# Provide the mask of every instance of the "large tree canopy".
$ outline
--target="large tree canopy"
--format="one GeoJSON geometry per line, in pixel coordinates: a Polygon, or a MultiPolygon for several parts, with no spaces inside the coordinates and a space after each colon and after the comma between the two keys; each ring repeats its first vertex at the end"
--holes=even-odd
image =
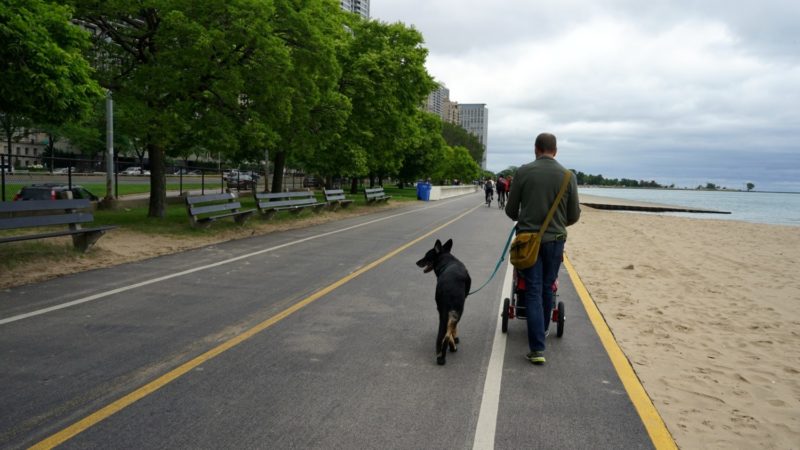
{"type": "Polygon", "coordinates": [[[100,94],[99,85],[92,79],[91,68],[83,54],[89,43],[89,34],[70,22],[71,12],[68,7],[40,0],[4,0],[0,8],[0,114],[27,117],[33,121],[60,124],[79,117],[90,110],[93,102],[100,94]]]}
{"type": "Polygon", "coordinates": [[[277,129],[288,120],[289,98],[280,81],[291,65],[289,51],[277,37],[271,20],[275,12],[273,2],[263,0],[240,0],[197,2],[189,0],[154,0],[147,2],[74,0],[77,17],[96,30],[96,53],[102,82],[138,121],[135,125],[148,152],[151,164],[151,192],[148,215],[162,218],[165,213],[165,157],[168,152],[177,154],[201,142],[216,152],[236,153],[242,141],[253,147],[263,146],[278,139],[277,129]]]}
{"type": "Polygon", "coordinates": [[[483,155],[485,150],[479,139],[475,135],[471,134],[461,126],[447,122],[443,122],[442,134],[448,145],[465,147],[473,159],[479,164],[482,162],[483,155]]]}
{"type": "Polygon", "coordinates": [[[351,24],[352,38],[348,51],[343,56],[343,75],[340,83],[342,92],[350,99],[352,111],[343,134],[342,144],[366,155],[367,169],[370,175],[392,175],[397,173],[403,161],[405,151],[413,147],[417,112],[424,99],[435,88],[435,83],[424,67],[427,51],[422,45],[423,39],[419,32],[400,23],[388,24],[377,21],[353,20],[351,24]]]}

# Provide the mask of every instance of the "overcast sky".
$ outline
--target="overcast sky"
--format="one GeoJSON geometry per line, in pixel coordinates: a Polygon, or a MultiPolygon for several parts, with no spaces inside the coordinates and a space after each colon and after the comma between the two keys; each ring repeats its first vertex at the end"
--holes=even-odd
{"type": "Polygon", "coordinates": [[[532,161],[534,137],[543,130],[556,134],[559,145],[558,158],[566,167],[611,178],[655,180],[662,184],[692,187],[710,182],[733,189],[743,188],[745,183],[753,182],[758,190],[800,191],[800,0],[720,1],[649,0],[587,1],[463,0],[371,0],[371,17],[386,22],[404,22],[422,32],[429,50],[427,70],[450,89],[450,99],[462,103],[486,103],[489,110],[488,169],[495,171],[532,161]]]}

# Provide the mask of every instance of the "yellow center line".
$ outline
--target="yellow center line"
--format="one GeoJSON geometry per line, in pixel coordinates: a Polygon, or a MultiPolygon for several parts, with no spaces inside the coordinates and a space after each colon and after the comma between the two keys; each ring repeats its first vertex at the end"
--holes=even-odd
{"type": "Polygon", "coordinates": [[[655,447],[660,450],[673,449],[677,450],[677,446],[662,419],[633,369],[629,361],[619,346],[605,320],[577,273],[574,267],[565,254],[564,259],[564,265],[590,319],[611,361],[645,427],[655,447]]]}
{"type": "Polygon", "coordinates": [[[357,277],[385,262],[405,250],[442,229],[457,221],[484,204],[481,203],[452,219],[381,257],[287,308],[274,316],[260,323],[231,339],[183,364],[141,387],[62,430],[34,445],[30,449],[48,449],[56,447],[109,417],[170,383],[206,362],[247,340],[357,277]]]}

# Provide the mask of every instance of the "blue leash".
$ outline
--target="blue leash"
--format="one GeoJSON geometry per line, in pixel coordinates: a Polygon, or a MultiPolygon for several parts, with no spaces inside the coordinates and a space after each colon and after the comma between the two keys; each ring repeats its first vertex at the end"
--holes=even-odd
{"type": "Polygon", "coordinates": [[[468,293],[467,296],[471,295],[476,293],[482,289],[493,279],[499,268],[504,260],[507,251],[515,233],[516,229],[516,224],[512,228],[506,243],[502,251],[499,259],[494,270],[486,282],[477,289],[468,293]]]}

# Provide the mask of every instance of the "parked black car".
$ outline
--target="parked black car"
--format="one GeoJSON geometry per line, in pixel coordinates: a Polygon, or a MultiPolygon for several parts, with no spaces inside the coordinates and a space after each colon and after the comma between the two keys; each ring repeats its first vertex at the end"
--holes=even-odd
{"type": "Polygon", "coordinates": [[[67,184],[51,183],[44,183],[42,184],[35,184],[23,187],[14,197],[14,201],[37,200],[48,200],[65,199],[69,198],[68,192],[72,192],[72,199],[88,199],[96,202],[99,198],[86,189],[79,185],[72,185],[71,190],[67,184]]]}

